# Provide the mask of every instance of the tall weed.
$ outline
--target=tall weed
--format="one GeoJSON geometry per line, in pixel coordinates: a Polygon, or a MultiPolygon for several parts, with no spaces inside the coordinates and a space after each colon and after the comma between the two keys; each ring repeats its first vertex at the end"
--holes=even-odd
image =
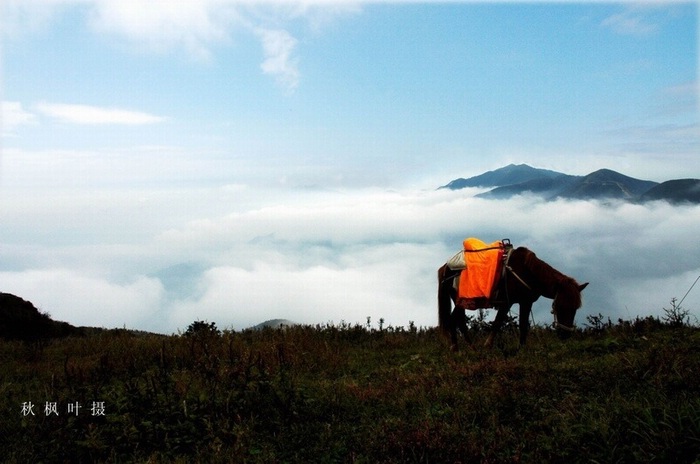
{"type": "Polygon", "coordinates": [[[116,330],[81,338],[68,338],[51,342],[39,352],[20,342],[0,341],[0,445],[6,462],[559,462],[694,462],[700,454],[700,330],[644,320],[611,325],[592,319],[592,328],[578,333],[568,342],[561,342],[547,328],[535,327],[527,347],[519,350],[514,334],[503,334],[493,351],[480,348],[486,333],[478,334],[474,347],[454,354],[436,329],[381,327],[380,331],[357,325],[302,326],[258,331],[222,331],[205,322],[189,333],[171,336],[136,336],[116,330]],[[57,414],[45,414],[45,403],[57,403],[57,414]],[[104,415],[92,415],[94,403],[104,403],[104,415]],[[22,405],[34,404],[33,415],[22,413],[22,405]],[[80,404],[78,414],[67,412],[69,404],[80,404]]]}

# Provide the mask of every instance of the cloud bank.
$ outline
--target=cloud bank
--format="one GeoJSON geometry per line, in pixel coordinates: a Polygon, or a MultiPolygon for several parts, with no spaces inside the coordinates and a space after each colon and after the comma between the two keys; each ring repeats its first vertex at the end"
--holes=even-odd
{"type": "Polygon", "coordinates": [[[47,116],[69,123],[87,125],[105,125],[109,124],[124,125],[137,125],[150,124],[162,122],[164,118],[143,112],[118,108],[104,108],[87,105],[42,102],[37,105],[37,111],[47,116]]]}
{"type": "Polygon", "coordinates": [[[10,38],[45,28],[72,8],[79,8],[85,12],[84,19],[86,26],[97,36],[110,36],[132,47],[140,53],[183,53],[195,61],[208,62],[214,60],[214,51],[217,47],[234,45],[237,34],[251,34],[260,40],[262,52],[261,70],[264,74],[273,76],[282,87],[291,91],[298,85],[300,74],[297,60],[293,53],[298,41],[289,30],[293,23],[300,22],[315,30],[332,21],[331,17],[346,15],[348,11],[357,12],[357,1],[318,1],[314,2],[277,0],[266,1],[246,0],[180,0],[176,2],[162,1],[145,2],[137,0],[8,0],[0,4],[0,35],[10,38]]]}
{"type": "MultiPolygon", "coordinates": [[[[488,241],[509,237],[516,246],[528,246],[551,265],[581,282],[590,281],[577,322],[583,326],[587,314],[602,314],[613,319],[662,314],[672,297],[681,298],[700,272],[700,252],[693,244],[700,226],[700,206],[641,205],[559,201],[548,203],[525,197],[504,201],[473,198],[473,191],[385,191],[379,190],[308,192],[281,192],[275,197],[242,186],[228,191],[166,193],[162,199],[139,199],[144,214],[128,206],[75,224],[66,234],[88,237],[87,243],[19,237],[7,224],[21,224],[18,210],[1,212],[11,220],[0,225],[2,237],[14,237],[0,245],[5,259],[0,272],[3,290],[25,297],[58,319],[79,325],[120,326],[169,333],[184,329],[194,320],[216,321],[219,327],[242,329],[275,317],[311,324],[334,322],[365,323],[367,318],[398,326],[436,324],[436,269],[459,248],[463,237],[476,236],[488,241]],[[167,229],[147,217],[162,204],[173,204],[190,197],[176,216],[182,220],[167,229]],[[226,200],[239,199],[224,213],[213,199],[226,200]],[[121,236],[118,224],[131,231],[121,236]]],[[[550,323],[549,299],[536,303],[534,315],[537,323],[550,323]]],[[[689,294],[683,306],[700,315],[700,292],[689,294]]],[[[39,219],[31,210],[31,201],[22,208],[26,224],[39,219]]],[[[61,213],[70,224],[70,214],[61,213]]]]}
{"type": "Polygon", "coordinates": [[[21,102],[9,101],[2,101],[0,104],[0,126],[2,129],[1,136],[13,136],[17,128],[23,125],[35,123],[36,119],[35,115],[24,109],[21,102]]]}

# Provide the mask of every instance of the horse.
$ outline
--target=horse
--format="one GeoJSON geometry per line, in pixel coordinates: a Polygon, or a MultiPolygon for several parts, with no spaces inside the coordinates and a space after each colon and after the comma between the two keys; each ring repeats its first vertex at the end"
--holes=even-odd
{"type": "MultiPolygon", "coordinates": [[[[574,320],[577,309],[582,305],[581,293],[589,282],[579,285],[575,279],[565,275],[537,257],[535,253],[524,247],[519,247],[512,250],[504,264],[502,274],[499,280],[495,299],[490,302],[497,311],[490,333],[485,344],[486,348],[492,346],[496,334],[502,326],[513,304],[519,304],[519,324],[520,346],[525,346],[529,330],[529,320],[533,303],[542,296],[553,300],[552,311],[554,318],[554,325],[560,338],[567,340],[575,330],[574,320]]],[[[453,270],[446,264],[438,268],[438,311],[439,327],[443,333],[450,336],[453,350],[457,351],[457,328],[461,331],[465,339],[469,341],[466,319],[465,308],[457,305],[457,291],[454,285],[454,279],[460,275],[461,270],[453,270]],[[454,302],[455,308],[451,310],[454,302]]]]}

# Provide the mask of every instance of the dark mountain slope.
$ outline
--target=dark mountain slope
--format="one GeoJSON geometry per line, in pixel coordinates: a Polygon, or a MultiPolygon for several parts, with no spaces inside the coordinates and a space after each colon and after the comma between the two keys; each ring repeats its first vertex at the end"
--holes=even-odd
{"type": "Polygon", "coordinates": [[[511,185],[541,179],[553,179],[565,175],[558,172],[536,168],[524,164],[516,165],[512,164],[505,167],[476,176],[467,179],[463,178],[456,179],[439,188],[447,188],[452,190],[456,190],[469,187],[498,187],[511,185]]]}
{"type": "Polygon", "coordinates": [[[584,199],[617,199],[634,200],[653,187],[657,185],[657,182],[636,179],[608,169],[600,169],[582,178],[568,187],[559,192],[557,196],[565,198],[584,199]]]}
{"type": "Polygon", "coordinates": [[[548,198],[558,195],[558,193],[580,179],[578,176],[571,176],[563,174],[553,178],[540,178],[505,186],[498,187],[477,196],[487,198],[508,198],[516,195],[527,194],[533,194],[548,198]]]}
{"type": "Polygon", "coordinates": [[[678,179],[664,182],[653,187],[646,192],[641,197],[641,201],[647,201],[664,200],[673,203],[700,203],[700,179],[678,179]]]}
{"type": "Polygon", "coordinates": [[[42,339],[75,335],[81,330],[65,322],[53,321],[48,314],[42,313],[30,302],[12,294],[6,293],[0,293],[0,338],[12,340],[34,341],[42,339]]]}

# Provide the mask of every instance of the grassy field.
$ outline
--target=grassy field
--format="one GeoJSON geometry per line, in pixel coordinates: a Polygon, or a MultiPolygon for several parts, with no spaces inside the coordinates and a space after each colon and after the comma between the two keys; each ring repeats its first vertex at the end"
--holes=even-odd
{"type": "Polygon", "coordinates": [[[192,324],[186,334],[170,336],[136,335],[120,329],[84,337],[69,337],[41,345],[0,340],[0,460],[11,462],[409,462],[451,463],[628,462],[691,463],[700,460],[700,329],[647,319],[611,325],[599,320],[563,343],[546,328],[534,328],[526,348],[519,350],[513,330],[502,333],[494,350],[477,346],[454,353],[435,329],[393,328],[372,331],[362,326],[323,326],[240,332],[218,331],[214,324],[192,324]]]}

